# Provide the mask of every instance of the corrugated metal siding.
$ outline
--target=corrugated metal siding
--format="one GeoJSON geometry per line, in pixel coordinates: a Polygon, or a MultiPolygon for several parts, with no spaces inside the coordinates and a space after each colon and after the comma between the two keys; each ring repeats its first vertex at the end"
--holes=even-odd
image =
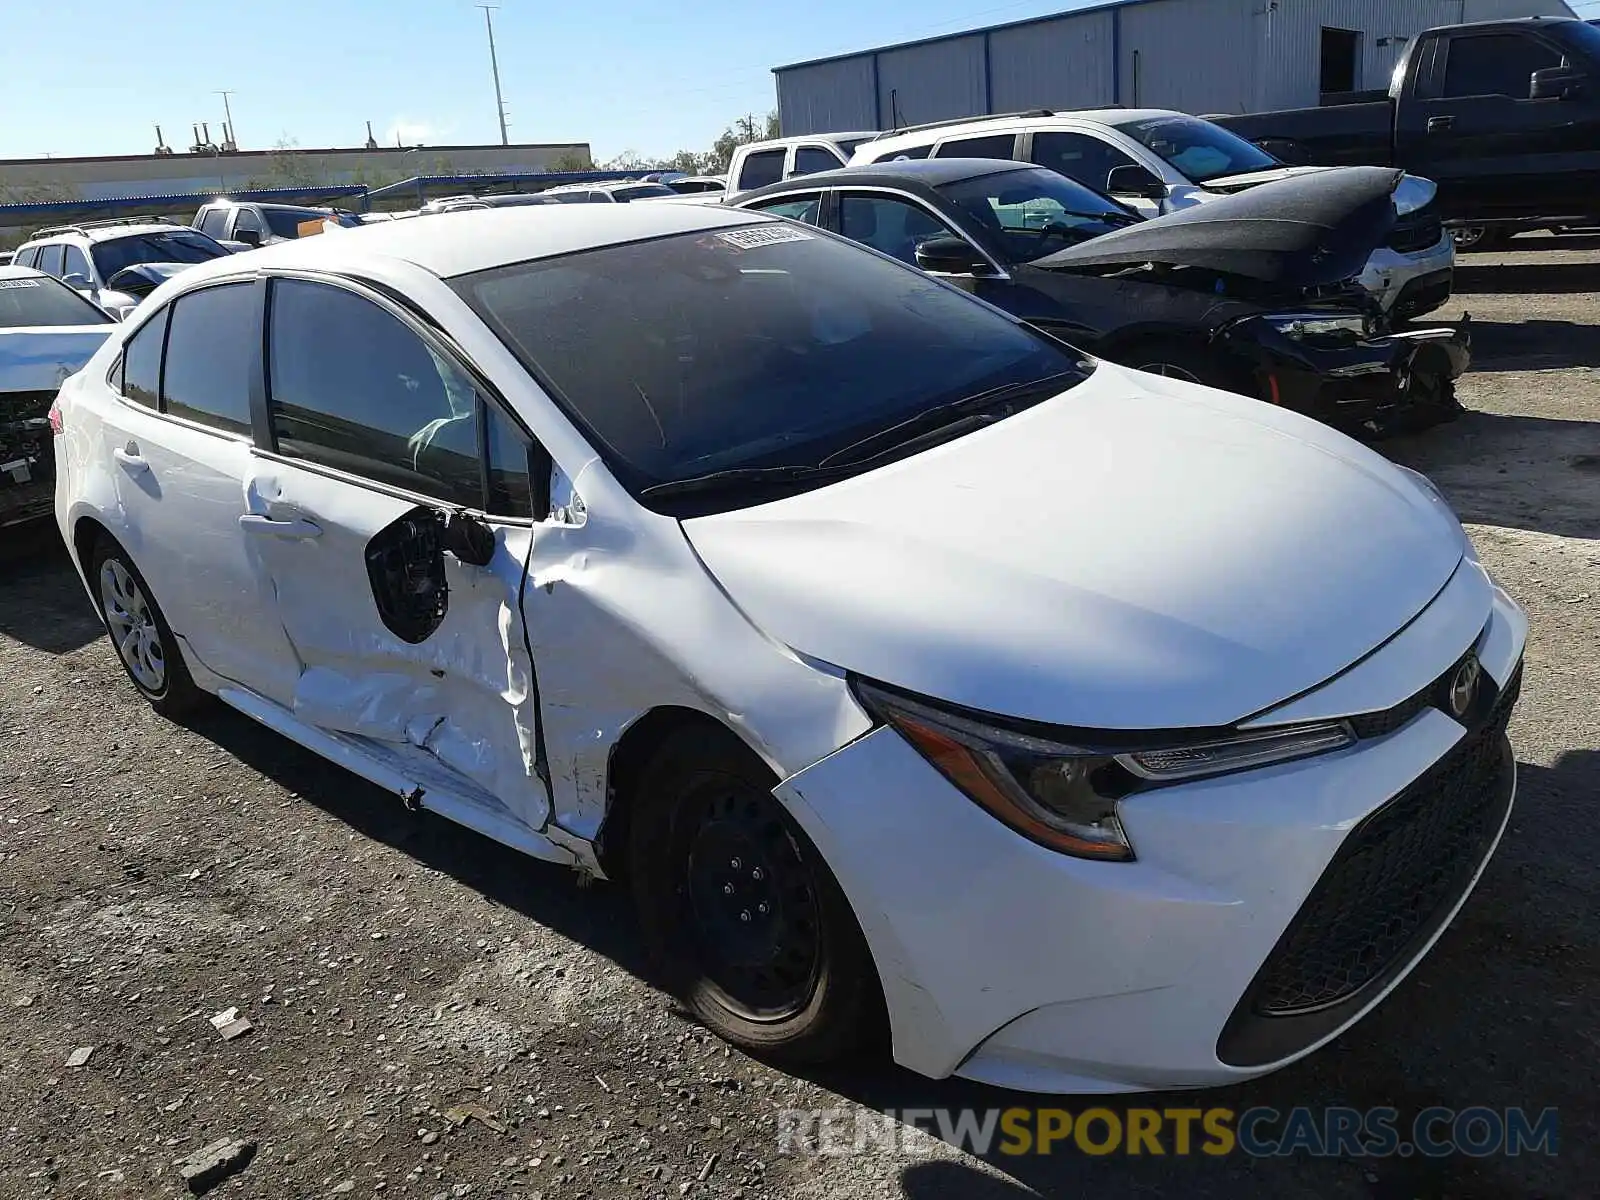
{"type": "Polygon", "coordinates": [[[993,112],[1020,111],[1040,107],[1059,109],[1090,108],[1114,102],[1113,31],[1116,18],[1112,12],[1104,11],[1021,27],[997,30],[990,35],[990,95],[993,112]]]}
{"type": "Polygon", "coordinates": [[[777,94],[781,131],[786,135],[835,131],[875,129],[879,127],[871,54],[855,58],[835,60],[777,74],[777,94]]]}
{"type": "Polygon", "coordinates": [[[1252,80],[1255,69],[1255,9],[1261,6],[1254,0],[1165,0],[1161,3],[1139,4],[1120,10],[1120,102],[1127,106],[1166,107],[1198,113],[1247,111],[1253,98],[1252,80]]]}
{"type": "Polygon", "coordinates": [[[1465,21],[1489,20],[1530,15],[1560,16],[1565,17],[1574,15],[1571,9],[1559,0],[1541,3],[1528,0],[1465,0],[1465,21]]]}
{"type": "Polygon", "coordinates": [[[879,107],[884,127],[921,123],[984,113],[986,94],[983,36],[979,35],[880,52],[878,56],[878,85],[879,107]]]}

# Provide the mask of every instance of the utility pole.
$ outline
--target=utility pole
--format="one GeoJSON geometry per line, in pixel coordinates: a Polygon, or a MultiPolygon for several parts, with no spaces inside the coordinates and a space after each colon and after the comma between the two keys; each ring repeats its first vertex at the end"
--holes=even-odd
{"type": "Polygon", "coordinates": [[[491,67],[495,91],[498,118],[503,146],[509,145],[505,110],[499,77],[491,14],[499,6],[486,4],[474,5],[484,10],[491,58],[491,67]]]}
{"type": "Polygon", "coordinates": [[[217,93],[222,96],[224,102],[226,129],[225,141],[232,141],[237,148],[237,138],[231,116],[231,110],[228,98],[234,93],[228,90],[221,90],[217,93]]]}

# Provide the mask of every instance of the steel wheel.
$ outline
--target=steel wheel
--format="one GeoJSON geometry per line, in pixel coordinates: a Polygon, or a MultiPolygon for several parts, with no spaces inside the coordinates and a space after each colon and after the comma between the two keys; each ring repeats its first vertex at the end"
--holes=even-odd
{"type": "Polygon", "coordinates": [[[167,676],[166,657],[152,608],[138,583],[120,561],[109,557],[102,565],[100,572],[100,588],[103,610],[112,639],[124,664],[137,683],[152,693],[160,693],[165,686],[167,676]]]}
{"type": "Polygon", "coordinates": [[[728,1009],[750,1021],[782,1021],[803,1010],[813,994],[822,953],[819,904],[809,872],[767,797],[720,783],[700,799],[690,820],[684,913],[697,945],[708,982],[728,1009]]]}

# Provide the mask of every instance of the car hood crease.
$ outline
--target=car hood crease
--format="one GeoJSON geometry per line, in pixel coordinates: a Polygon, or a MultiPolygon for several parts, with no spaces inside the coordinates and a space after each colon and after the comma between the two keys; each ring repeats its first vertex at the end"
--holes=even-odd
{"type": "Polygon", "coordinates": [[[874,679],[975,709],[1066,726],[1106,730],[1216,727],[1242,720],[1320,684],[1380,646],[1427,605],[1461,561],[1465,541],[1455,518],[1375,453],[1311,421],[1246,399],[1102,364],[1088,381],[1052,400],[956,441],[833,485],[763,505],[684,521],[692,546],[732,598],[767,634],[807,655],[874,679]]]}

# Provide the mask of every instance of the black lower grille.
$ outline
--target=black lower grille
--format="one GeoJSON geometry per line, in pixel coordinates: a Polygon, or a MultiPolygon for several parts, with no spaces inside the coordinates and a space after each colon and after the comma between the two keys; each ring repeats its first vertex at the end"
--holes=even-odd
{"type": "Polygon", "coordinates": [[[1439,216],[1419,214],[1400,218],[1387,239],[1387,245],[1398,253],[1413,253],[1428,249],[1438,244],[1443,236],[1443,227],[1439,216]]]}
{"type": "Polygon", "coordinates": [[[1470,883],[1503,822],[1511,799],[1509,754],[1505,734],[1522,682],[1520,664],[1480,725],[1428,771],[1352,831],[1258,973],[1219,1042],[1219,1056],[1239,1066],[1276,1060],[1338,1027],[1370,987],[1402,969],[1439,925],[1470,883]]]}

